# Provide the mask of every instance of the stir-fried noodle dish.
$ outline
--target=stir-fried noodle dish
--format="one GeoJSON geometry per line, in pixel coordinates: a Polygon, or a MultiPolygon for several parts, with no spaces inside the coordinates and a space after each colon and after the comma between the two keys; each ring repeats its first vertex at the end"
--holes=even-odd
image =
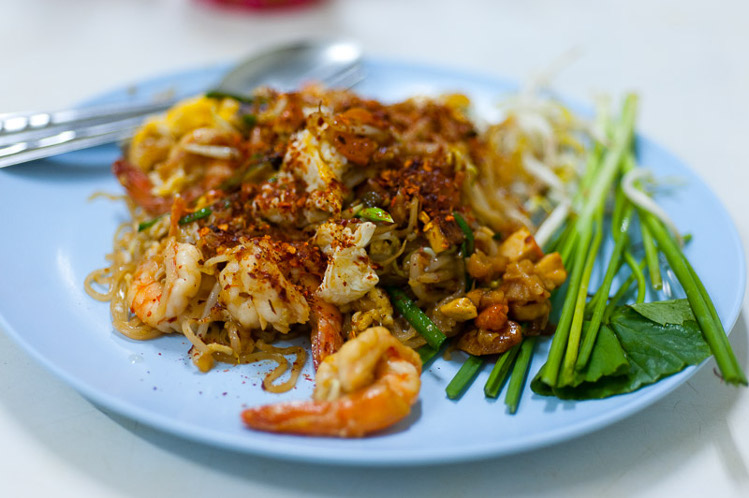
{"type": "Polygon", "coordinates": [[[92,296],[110,303],[114,328],[131,339],[146,340],[165,334],[182,334],[193,345],[188,352],[196,368],[205,373],[218,363],[241,364],[272,360],[278,365],[264,380],[263,387],[273,393],[293,388],[309,355],[303,338],[290,347],[278,347],[278,340],[305,336],[310,338],[309,356],[317,371],[313,399],[250,408],[241,415],[249,428],[309,435],[360,436],[391,426],[408,415],[419,394],[422,363],[417,348],[439,346],[441,333],[448,338],[447,352],[459,349],[475,356],[496,355],[516,346],[524,337],[551,333],[549,293],[564,282],[566,275],[559,253],[544,254],[535,238],[537,213],[552,210],[543,204],[567,170],[573,172],[580,157],[574,119],[561,108],[540,109],[541,125],[515,108],[499,125],[477,125],[470,117],[470,101],[462,94],[385,104],[348,92],[311,86],[293,94],[258,88],[250,97],[211,93],[185,101],[141,126],[112,170],[124,188],[131,218],[117,229],[107,267],[90,273],[85,286],[92,296]]]}

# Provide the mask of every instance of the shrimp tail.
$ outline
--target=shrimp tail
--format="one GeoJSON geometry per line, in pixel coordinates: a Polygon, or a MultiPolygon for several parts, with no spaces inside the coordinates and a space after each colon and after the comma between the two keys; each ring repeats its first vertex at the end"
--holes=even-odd
{"type": "Polygon", "coordinates": [[[317,297],[313,297],[310,303],[312,328],[311,333],[311,348],[315,371],[325,358],[337,352],[343,344],[342,325],[342,316],[337,307],[317,297]]]}
{"type": "Polygon", "coordinates": [[[410,412],[410,403],[396,392],[387,384],[381,384],[369,389],[363,389],[340,400],[332,401],[313,401],[291,402],[268,405],[246,409],[242,414],[243,421],[252,429],[270,432],[314,436],[359,437],[390,427],[406,417],[410,412]]]}
{"type": "Polygon", "coordinates": [[[347,342],[334,354],[328,356],[316,372],[316,384],[313,401],[289,402],[251,408],[244,411],[241,417],[250,428],[263,431],[315,436],[358,437],[390,427],[408,416],[411,407],[417,400],[420,388],[421,360],[415,351],[401,343],[383,327],[371,327],[347,342]]]}

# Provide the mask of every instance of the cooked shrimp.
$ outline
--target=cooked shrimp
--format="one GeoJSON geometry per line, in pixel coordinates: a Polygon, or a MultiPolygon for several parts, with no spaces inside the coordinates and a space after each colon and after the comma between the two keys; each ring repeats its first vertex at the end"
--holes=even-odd
{"type": "Polygon", "coordinates": [[[114,174],[128,193],[129,197],[137,204],[144,208],[150,214],[155,215],[162,214],[168,211],[172,203],[172,198],[160,197],[152,193],[153,185],[147,174],[142,171],[126,160],[122,159],[114,162],[112,168],[114,174]]]}
{"type": "Polygon", "coordinates": [[[163,251],[163,262],[166,272],[160,272],[161,265],[158,256],[146,260],[140,264],[134,273],[127,295],[131,311],[146,324],[163,332],[180,329],[180,323],[176,318],[186,310],[191,300],[197,293],[200,287],[201,275],[198,265],[201,255],[199,250],[193,245],[178,242],[169,238],[163,251]]]}
{"type": "Polygon", "coordinates": [[[315,244],[330,258],[322,283],[317,291],[317,295],[328,303],[339,305],[345,304],[361,298],[377,285],[379,280],[365,249],[375,231],[376,227],[372,222],[365,222],[357,224],[352,227],[333,222],[327,222],[318,227],[314,240],[315,244]]]}
{"type": "Polygon", "coordinates": [[[275,329],[286,334],[292,324],[308,322],[310,309],[303,295],[282,273],[275,258],[273,245],[263,239],[252,239],[246,246],[239,246],[236,252],[236,257],[229,261],[218,277],[221,287],[219,301],[236,321],[248,329],[265,329],[269,323],[275,329]]]}
{"type": "Polygon", "coordinates": [[[258,430],[321,436],[358,437],[392,426],[407,416],[418,397],[420,386],[421,361],[417,352],[398,341],[385,327],[372,327],[345,343],[338,352],[326,358],[317,370],[314,400],[282,403],[251,408],[243,412],[243,420],[250,427],[258,430]]]}
{"type": "Polygon", "coordinates": [[[336,306],[328,303],[314,296],[310,302],[310,316],[312,324],[311,337],[311,348],[314,366],[316,371],[325,358],[337,352],[341,347],[344,342],[342,332],[342,323],[343,319],[341,313],[336,306]]]}
{"type": "Polygon", "coordinates": [[[310,130],[306,129],[294,134],[291,138],[283,163],[282,170],[305,183],[308,195],[305,204],[305,212],[308,222],[322,221],[330,215],[336,215],[340,213],[343,205],[346,189],[342,181],[344,175],[350,166],[346,158],[337,152],[335,148],[327,142],[319,140],[310,130]]]}
{"type": "Polygon", "coordinates": [[[310,310],[310,322],[311,332],[310,336],[312,357],[315,371],[325,358],[337,352],[344,342],[342,327],[343,323],[343,317],[338,307],[326,302],[315,294],[320,284],[320,280],[317,276],[310,273],[305,273],[298,275],[298,282],[308,290],[307,302],[310,310]]]}

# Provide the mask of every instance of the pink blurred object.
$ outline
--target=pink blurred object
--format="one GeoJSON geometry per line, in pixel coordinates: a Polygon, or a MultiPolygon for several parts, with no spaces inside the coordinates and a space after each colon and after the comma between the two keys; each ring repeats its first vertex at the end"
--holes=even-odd
{"type": "Polygon", "coordinates": [[[201,0],[202,2],[227,7],[234,7],[260,10],[267,9],[279,9],[321,3],[321,0],[201,0]]]}

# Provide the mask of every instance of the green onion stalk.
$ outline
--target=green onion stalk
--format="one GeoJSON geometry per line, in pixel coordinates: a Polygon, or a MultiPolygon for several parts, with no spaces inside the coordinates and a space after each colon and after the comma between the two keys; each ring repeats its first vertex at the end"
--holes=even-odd
{"type": "Polygon", "coordinates": [[[682,286],[705,339],[714,355],[723,378],[727,383],[737,385],[747,385],[747,379],[732,350],[726,334],[713,303],[701,281],[676,241],[660,220],[648,212],[640,211],[641,220],[648,228],[656,242],[659,250],[663,253],[671,268],[682,286]]]}
{"type": "MultiPolygon", "coordinates": [[[[655,290],[662,286],[657,255],[659,251],[664,255],[685,293],[705,339],[709,346],[724,379],[727,383],[737,385],[747,385],[747,379],[735,356],[722,324],[712,301],[704,286],[681,249],[680,244],[662,221],[646,209],[639,207],[638,214],[642,228],[643,242],[647,263],[651,278],[651,284],[655,290]]],[[[641,268],[637,265],[632,257],[625,252],[625,257],[629,256],[627,261],[638,281],[638,295],[637,302],[643,302],[645,290],[645,278],[641,268]]],[[[635,170],[634,159],[626,163],[624,167],[627,172],[635,170]]]]}
{"type": "Polygon", "coordinates": [[[626,199],[620,188],[617,192],[616,203],[612,220],[612,236],[615,244],[611,255],[603,281],[592,301],[593,307],[589,325],[578,355],[575,367],[578,371],[584,369],[590,358],[606,309],[608,297],[615,277],[620,268],[623,255],[628,239],[627,233],[630,225],[633,212],[633,207],[626,199]]]}
{"type": "Polygon", "coordinates": [[[484,359],[482,357],[470,355],[466,361],[463,364],[446,388],[446,393],[449,399],[458,399],[472,383],[480,371],[484,363],[484,359]]]}
{"type": "MultiPolygon", "coordinates": [[[[178,225],[184,225],[208,217],[212,214],[212,210],[206,207],[183,216],[178,221],[178,225]]],[[[164,215],[161,215],[138,224],[138,232],[141,232],[149,228],[158,222],[164,215]]]]}
{"type": "Polygon", "coordinates": [[[492,398],[496,398],[504,385],[516,358],[521,348],[521,343],[502,354],[497,360],[488,378],[484,388],[485,395],[492,398]]]}
{"type": "MultiPolygon", "coordinates": [[[[469,225],[462,215],[458,212],[453,212],[454,219],[464,235],[464,241],[461,245],[461,253],[464,258],[469,258],[473,253],[475,249],[475,240],[473,232],[469,225]]],[[[465,273],[465,287],[467,293],[473,288],[473,279],[467,271],[465,273]]]]}
{"type": "Polygon", "coordinates": [[[524,387],[537,338],[536,336],[526,337],[522,343],[518,357],[514,365],[505,399],[505,403],[509,410],[510,414],[514,414],[517,410],[524,387]]]}
{"type": "Polygon", "coordinates": [[[594,173],[586,172],[585,177],[589,185],[583,185],[576,199],[579,209],[579,216],[574,222],[574,229],[568,236],[560,248],[560,253],[570,275],[561,315],[552,342],[548,358],[542,373],[541,380],[549,386],[563,385],[564,381],[569,379],[577,362],[580,334],[585,312],[585,300],[590,279],[591,266],[597,254],[598,243],[590,244],[599,239],[602,228],[599,222],[607,195],[611,191],[615,180],[620,173],[622,160],[631,146],[637,105],[637,97],[631,93],[625,99],[619,122],[614,127],[611,146],[604,150],[598,161],[589,161],[589,167],[593,168],[594,173]],[[564,371],[562,380],[559,376],[564,371]]]}
{"type": "Polygon", "coordinates": [[[431,348],[438,350],[447,338],[431,319],[412,301],[404,291],[396,287],[385,287],[391,299],[393,305],[401,314],[426,341],[431,348]]]}

